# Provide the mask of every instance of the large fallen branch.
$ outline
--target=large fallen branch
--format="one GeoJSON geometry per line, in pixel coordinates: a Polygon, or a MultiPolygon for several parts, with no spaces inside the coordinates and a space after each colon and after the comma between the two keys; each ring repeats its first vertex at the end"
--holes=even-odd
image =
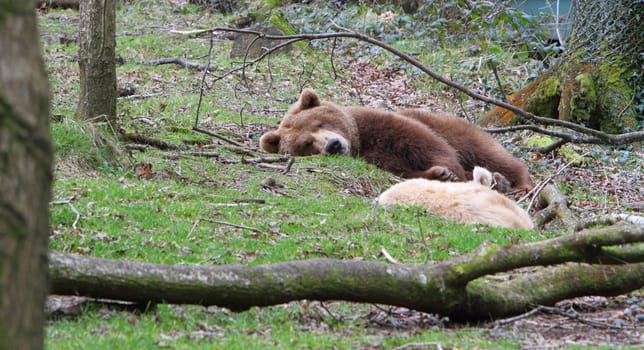
{"type": "Polygon", "coordinates": [[[387,264],[377,262],[318,259],[254,266],[229,265],[219,266],[170,266],[102,259],[57,253],[50,254],[51,294],[74,295],[138,302],[162,302],[184,304],[217,305],[240,311],[255,306],[273,305],[302,299],[317,300],[339,300],[396,305],[449,316],[453,319],[476,319],[507,316],[522,313],[535,304],[549,305],[566,298],[585,295],[618,295],[644,286],[644,248],[627,249],[634,243],[644,242],[644,226],[620,223],[609,227],[585,231],[540,242],[509,246],[487,244],[468,254],[445,262],[428,265],[387,264]],[[520,273],[501,282],[485,276],[528,266],[548,266],[529,273],[520,273]]]}

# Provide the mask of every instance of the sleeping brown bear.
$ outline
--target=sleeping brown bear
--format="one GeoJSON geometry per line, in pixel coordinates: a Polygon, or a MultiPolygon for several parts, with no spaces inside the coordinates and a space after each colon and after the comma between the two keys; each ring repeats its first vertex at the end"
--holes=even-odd
{"type": "Polygon", "coordinates": [[[410,109],[397,112],[382,111],[364,107],[346,107],[322,100],[312,89],[304,89],[296,103],[291,106],[277,129],[266,133],[260,139],[260,145],[266,152],[305,156],[319,154],[335,154],[357,156],[396,175],[407,178],[423,178],[441,180],[467,181],[472,179],[472,172],[475,166],[481,166],[495,173],[494,178],[502,184],[498,190],[505,192],[511,188],[524,190],[532,188],[533,184],[525,165],[509,153],[489,135],[477,127],[459,118],[442,113],[434,113],[417,109],[410,109]]]}

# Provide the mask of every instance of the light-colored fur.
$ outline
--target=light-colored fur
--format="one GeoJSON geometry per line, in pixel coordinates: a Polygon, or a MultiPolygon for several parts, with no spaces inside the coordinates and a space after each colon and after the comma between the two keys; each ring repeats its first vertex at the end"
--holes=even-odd
{"type": "Polygon", "coordinates": [[[474,180],[467,182],[444,182],[417,178],[404,181],[393,186],[381,194],[377,199],[378,203],[388,205],[418,205],[426,208],[431,212],[445,219],[465,224],[482,224],[499,227],[533,229],[534,225],[528,214],[513,201],[490,188],[493,181],[493,176],[488,170],[480,167],[475,167],[473,174],[474,180]]]}

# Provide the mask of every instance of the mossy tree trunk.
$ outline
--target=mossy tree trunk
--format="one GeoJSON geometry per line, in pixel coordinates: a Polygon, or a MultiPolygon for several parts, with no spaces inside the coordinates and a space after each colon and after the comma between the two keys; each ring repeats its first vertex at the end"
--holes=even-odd
{"type": "Polygon", "coordinates": [[[0,0],[0,206],[0,349],[43,349],[44,303],[47,292],[47,253],[49,217],[48,204],[50,197],[52,150],[49,133],[48,118],[49,97],[48,82],[41,55],[33,1],[20,1],[0,0]]]}
{"type": "Polygon", "coordinates": [[[79,45],[80,91],[77,109],[77,114],[83,118],[99,122],[109,122],[114,129],[116,117],[117,85],[115,66],[115,0],[87,0],[80,2],[79,45]]]}
{"type": "MultiPolygon", "coordinates": [[[[572,34],[566,45],[566,50],[551,68],[518,92],[508,97],[508,102],[540,116],[560,119],[577,123],[609,133],[616,133],[634,131],[644,122],[637,106],[644,103],[637,95],[641,95],[641,86],[644,81],[642,70],[644,63],[641,51],[644,46],[644,29],[642,18],[644,3],[630,0],[575,0],[573,4],[574,21],[572,34]]],[[[514,121],[514,113],[498,107],[492,110],[479,122],[483,125],[504,124],[514,121]]]]}
{"type": "Polygon", "coordinates": [[[225,306],[234,311],[242,311],[254,306],[267,306],[298,300],[338,300],[396,305],[449,316],[453,319],[470,320],[506,316],[523,312],[536,304],[552,304],[562,299],[584,295],[618,295],[644,286],[644,250],[639,246],[632,247],[629,243],[644,242],[644,227],[630,224],[619,224],[607,228],[590,230],[541,242],[510,246],[485,245],[470,253],[438,264],[417,265],[389,264],[375,262],[317,259],[256,266],[229,265],[217,266],[170,266],[102,259],[55,253],[50,256],[52,294],[75,295],[146,303],[159,302],[225,306]],[[501,281],[486,276],[522,267],[539,265],[548,266],[501,281]]]}

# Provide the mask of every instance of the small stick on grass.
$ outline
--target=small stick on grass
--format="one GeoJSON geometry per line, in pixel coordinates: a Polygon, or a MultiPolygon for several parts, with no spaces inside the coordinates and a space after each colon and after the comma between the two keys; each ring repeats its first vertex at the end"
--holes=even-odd
{"type": "Polygon", "coordinates": [[[421,349],[425,348],[427,349],[434,348],[437,350],[442,350],[444,349],[441,343],[435,342],[412,342],[400,346],[393,349],[395,350],[412,349],[421,349]]]}
{"type": "Polygon", "coordinates": [[[290,157],[287,164],[282,173],[283,174],[288,174],[291,168],[294,163],[295,159],[294,157],[290,157]]]}
{"type": "Polygon", "coordinates": [[[191,62],[183,60],[178,57],[172,57],[168,58],[164,58],[153,60],[147,61],[142,64],[147,65],[155,65],[172,64],[176,64],[188,69],[207,70],[209,66],[201,64],[191,62]]]}
{"type": "Polygon", "coordinates": [[[388,261],[394,264],[399,264],[399,261],[398,261],[389,254],[385,248],[381,246],[380,252],[388,261]]]}
{"type": "Polygon", "coordinates": [[[200,132],[218,139],[220,140],[239,147],[244,147],[246,146],[242,144],[232,140],[222,135],[200,128],[196,126],[193,126],[192,130],[195,131],[200,132]]]}
{"type": "Polygon", "coordinates": [[[339,322],[343,321],[343,317],[335,315],[332,311],[328,309],[324,302],[320,301],[318,302],[321,308],[329,315],[333,318],[335,322],[339,322]]]}
{"type": "MultiPolygon", "coordinates": [[[[223,221],[209,219],[201,218],[197,218],[186,238],[189,238],[193,232],[200,222],[204,221],[233,227],[247,230],[259,233],[263,232],[259,229],[252,227],[236,224],[223,221]]],[[[235,205],[245,204],[243,203],[239,203],[235,205]]]]}
{"type": "Polygon", "coordinates": [[[80,219],[80,214],[76,208],[75,208],[71,202],[71,198],[67,200],[55,201],[49,203],[50,206],[57,205],[63,205],[65,204],[69,206],[76,216],[74,222],[72,223],[72,227],[75,231],[76,227],[76,226],[80,219]]]}
{"type": "Polygon", "coordinates": [[[148,94],[138,94],[126,96],[121,96],[116,99],[120,100],[134,100],[145,99],[160,96],[164,94],[162,93],[150,93],[148,94]]]}

